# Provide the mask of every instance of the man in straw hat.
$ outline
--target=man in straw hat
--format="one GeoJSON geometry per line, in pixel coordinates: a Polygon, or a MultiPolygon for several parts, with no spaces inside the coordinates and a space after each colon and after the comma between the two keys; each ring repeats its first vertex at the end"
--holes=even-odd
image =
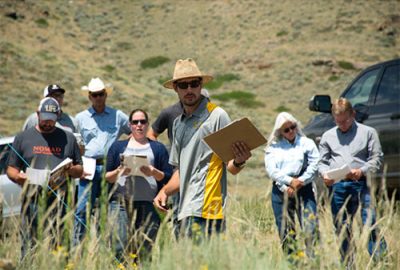
{"type": "Polygon", "coordinates": [[[106,106],[106,100],[113,90],[110,86],[105,85],[103,81],[99,78],[92,78],[88,85],[82,87],[82,91],[86,92],[92,104],[92,106],[76,115],[76,120],[79,131],[83,139],[85,146],[84,159],[95,161],[96,165],[94,176],[90,175],[85,179],[80,179],[78,189],[78,204],[76,212],[76,216],[74,232],[74,244],[78,243],[84,238],[86,223],[86,207],[90,193],[90,199],[91,211],[100,205],[95,205],[101,193],[101,181],[103,173],[104,158],[107,153],[110,146],[116,140],[123,134],[130,134],[130,130],[128,116],[121,111],[106,106]]]}
{"type": "Polygon", "coordinates": [[[168,184],[162,188],[154,200],[154,204],[162,211],[166,211],[166,202],[168,197],[179,191],[180,195],[179,211],[178,218],[181,224],[181,232],[189,236],[193,233],[192,228],[199,228],[203,235],[209,235],[214,231],[219,233],[225,229],[223,208],[225,204],[227,184],[226,173],[226,168],[233,174],[239,173],[245,164],[246,160],[250,158],[251,154],[246,144],[242,142],[237,142],[231,146],[236,157],[226,164],[202,141],[204,137],[228,125],[231,121],[227,113],[221,108],[212,103],[201,94],[202,85],[214,79],[212,76],[201,73],[193,59],[186,59],[176,61],[173,79],[163,83],[165,87],[175,90],[184,108],[183,114],[175,119],[173,130],[173,143],[171,148],[170,163],[177,168],[168,184]]]}

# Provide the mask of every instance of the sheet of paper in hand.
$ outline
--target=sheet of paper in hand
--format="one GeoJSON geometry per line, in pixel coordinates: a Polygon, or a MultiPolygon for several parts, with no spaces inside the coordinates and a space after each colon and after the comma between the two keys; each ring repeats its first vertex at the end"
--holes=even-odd
{"type": "Polygon", "coordinates": [[[203,139],[208,146],[220,157],[222,161],[227,162],[234,158],[234,154],[232,150],[232,144],[238,141],[242,141],[246,143],[248,147],[252,150],[267,142],[265,138],[258,130],[248,118],[241,118],[243,119],[236,120],[231,123],[223,128],[207,136],[203,139]]]}
{"type": "Polygon", "coordinates": [[[326,176],[330,179],[336,180],[334,181],[337,182],[343,179],[345,179],[346,176],[350,171],[351,170],[348,164],[345,164],[339,168],[333,169],[326,172],[326,176]]]}
{"type": "Polygon", "coordinates": [[[36,169],[29,167],[26,170],[25,174],[26,174],[28,181],[29,184],[34,185],[38,185],[44,187],[46,186],[49,178],[50,171],[45,169],[36,169]]]}
{"type": "Polygon", "coordinates": [[[72,164],[72,159],[68,158],[66,158],[60,163],[50,172],[49,181],[49,186],[54,190],[58,189],[61,185],[63,185],[66,180],[65,172],[67,167],[71,164],[72,164]]]}
{"type": "Polygon", "coordinates": [[[150,165],[148,161],[147,156],[134,155],[130,155],[126,156],[126,154],[123,158],[123,165],[131,170],[129,175],[138,176],[147,177],[146,175],[141,172],[140,167],[142,166],[146,166],[150,165]]]}

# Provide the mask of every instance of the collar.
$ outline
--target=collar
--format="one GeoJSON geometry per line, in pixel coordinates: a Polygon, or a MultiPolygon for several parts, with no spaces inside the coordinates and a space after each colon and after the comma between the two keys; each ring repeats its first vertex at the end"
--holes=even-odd
{"type": "MultiPolygon", "coordinates": [[[[100,114],[98,113],[96,112],[92,106],[88,109],[88,110],[92,117],[93,116],[96,114],[100,114]]],[[[108,106],[106,106],[104,112],[101,113],[101,114],[106,113],[104,114],[109,114],[111,110],[108,106]]]]}

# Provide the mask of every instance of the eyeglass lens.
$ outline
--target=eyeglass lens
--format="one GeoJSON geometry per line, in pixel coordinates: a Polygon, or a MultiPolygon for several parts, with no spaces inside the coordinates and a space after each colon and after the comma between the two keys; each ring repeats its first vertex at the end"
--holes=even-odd
{"type": "Polygon", "coordinates": [[[196,88],[200,86],[200,80],[192,80],[194,81],[186,82],[178,82],[177,84],[178,88],[183,89],[188,89],[189,85],[190,85],[191,88],[196,88]]]}

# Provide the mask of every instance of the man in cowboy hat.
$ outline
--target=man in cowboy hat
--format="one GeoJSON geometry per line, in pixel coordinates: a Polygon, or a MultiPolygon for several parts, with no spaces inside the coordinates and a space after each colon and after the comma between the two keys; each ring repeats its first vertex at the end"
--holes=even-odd
{"type": "MultiPolygon", "coordinates": [[[[43,97],[51,97],[57,100],[61,109],[61,111],[57,119],[56,126],[67,131],[75,133],[76,131],[76,127],[75,120],[69,115],[62,110],[64,99],[65,89],[56,84],[52,84],[44,87],[43,97]]],[[[37,114],[38,113],[34,112],[27,118],[23,126],[22,130],[25,130],[38,124],[38,119],[37,114]]]]}
{"type": "Polygon", "coordinates": [[[214,79],[212,76],[201,73],[193,59],[184,59],[176,62],[173,78],[164,83],[164,87],[174,89],[178,95],[184,109],[183,114],[175,119],[173,130],[174,135],[170,158],[170,164],[177,168],[167,185],[162,188],[154,200],[154,204],[162,211],[166,211],[166,202],[168,197],[179,191],[180,195],[179,211],[178,218],[181,224],[181,231],[187,235],[192,236],[192,228],[199,228],[203,235],[208,235],[214,231],[221,232],[225,229],[223,209],[225,205],[227,183],[226,174],[226,168],[233,174],[239,173],[251,155],[248,146],[242,142],[236,142],[232,147],[235,158],[226,164],[202,141],[204,137],[228,125],[231,121],[227,113],[221,108],[212,103],[201,94],[202,85],[214,79]]]}
{"type": "Polygon", "coordinates": [[[103,172],[104,158],[107,153],[110,146],[116,140],[123,134],[130,134],[130,130],[128,116],[121,111],[106,106],[106,98],[112,93],[112,88],[104,83],[100,78],[92,78],[88,85],[82,87],[82,91],[88,92],[88,97],[92,104],[92,106],[76,115],[77,126],[85,145],[84,158],[95,160],[96,166],[95,172],[92,180],[82,178],[79,182],[78,191],[78,204],[76,212],[76,216],[74,232],[74,244],[78,243],[84,238],[86,223],[86,206],[90,194],[90,200],[91,210],[100,205],[95,205],[101,193],[101,181],[103,172]]]}

